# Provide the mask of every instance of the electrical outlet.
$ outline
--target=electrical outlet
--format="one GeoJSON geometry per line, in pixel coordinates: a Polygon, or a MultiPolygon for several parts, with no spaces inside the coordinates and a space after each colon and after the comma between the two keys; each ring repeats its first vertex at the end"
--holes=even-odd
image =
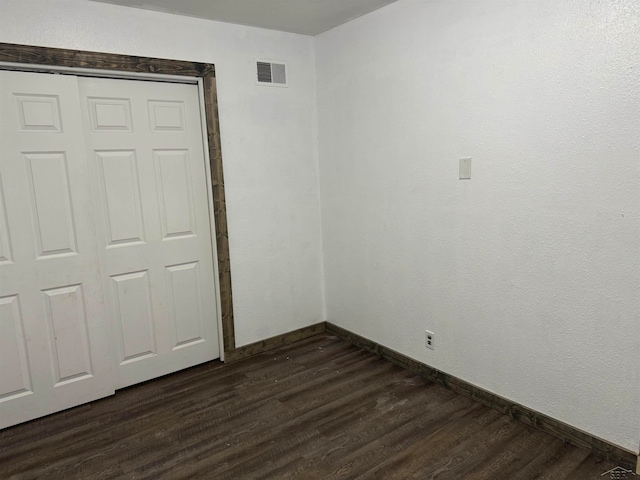
{"type": "Polygon", "coordinates": [[[428,348],[434,350],[434,338],[435,336],[433,332],[426,330],[425,331],[425,344],[426,348],[428,348]]]}

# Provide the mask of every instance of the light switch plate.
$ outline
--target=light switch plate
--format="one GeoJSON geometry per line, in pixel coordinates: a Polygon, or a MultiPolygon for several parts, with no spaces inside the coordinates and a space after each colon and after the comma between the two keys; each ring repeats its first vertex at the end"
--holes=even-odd
{"type": "Polygon", "coordinates": [[[471,163],[472,157],[466,157],[464,158],[460,158],[459,163],[459,179],[463,180],[464,179],[471,179],[471,163]]]}

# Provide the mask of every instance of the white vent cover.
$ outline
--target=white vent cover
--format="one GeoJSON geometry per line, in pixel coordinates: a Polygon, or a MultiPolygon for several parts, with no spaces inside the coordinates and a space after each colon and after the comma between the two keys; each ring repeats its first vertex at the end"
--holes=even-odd
{"type": "Polygon", "coordinates": [[[287,64],[260,60],[256,62],[257,68],[257,84],[279,86],[287,86],[286,69],[286,65],[287,64]]]}

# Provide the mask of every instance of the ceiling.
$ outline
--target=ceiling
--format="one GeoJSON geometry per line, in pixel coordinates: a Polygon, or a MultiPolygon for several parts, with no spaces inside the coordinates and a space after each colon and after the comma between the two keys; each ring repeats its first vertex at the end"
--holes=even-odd
{"type": "Polygon", "coordinates": [[[245,25],[308,35],[316,35],[392,3],[398,0],[90,0],[93,1],[145,9],[245,25]]]}

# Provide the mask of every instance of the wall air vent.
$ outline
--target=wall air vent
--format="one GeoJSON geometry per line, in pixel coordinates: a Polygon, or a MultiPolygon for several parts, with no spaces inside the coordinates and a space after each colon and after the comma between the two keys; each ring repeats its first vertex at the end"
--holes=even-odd
{"type": "Polygon", "coordinates": [[[263,60],[256,61],[257,69],[257,84],[262,85],[283,86],[287,86],[286,64],[282,62],[275,62],[263,60]]]}

